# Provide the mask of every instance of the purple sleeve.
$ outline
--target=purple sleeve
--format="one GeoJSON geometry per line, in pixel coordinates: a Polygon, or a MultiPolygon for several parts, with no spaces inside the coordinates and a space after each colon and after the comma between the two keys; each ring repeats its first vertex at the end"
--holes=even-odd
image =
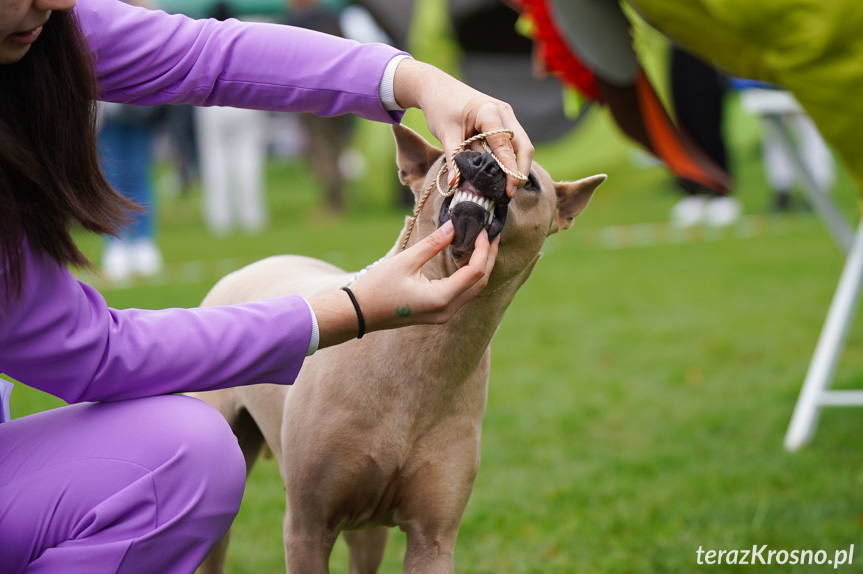
{"type": "Polygon", "coordinates": [[[255,383],[292,383],[298,374],[308,348],[312,327],[310,309],[300,296],[286,296],[248,304],[194,309],[172,309],[153,311],[133,309],[111,310],[97,291],[75,279],[68,271],[45,256],[32,253],[25,246],[26,266],[22,296],[7,303],[0,292],[0,371],[23,383],[71,402],[117,400],[169,393],[212,389],[255,383]]]}
{"type": "Polygon", "coordinates": [[[197,20],[131,6],[117,0],[79,0],[76,12],[94,56],[102,100],[147,105],[167,103],[243,107],[275,111],[308,112],[327,116],[352,113],[368,119],[391,123],[401,121],[402,112],[386,112],[379,99],[379,84],[388,61],[402,52],[383,44],[363,44],[303,29],[274,24],[246,23],[235,21],[197,20]]]}

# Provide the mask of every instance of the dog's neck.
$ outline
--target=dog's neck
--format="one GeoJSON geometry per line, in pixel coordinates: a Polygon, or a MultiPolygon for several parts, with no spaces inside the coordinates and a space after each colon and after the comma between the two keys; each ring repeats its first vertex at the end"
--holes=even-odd
{"type": "MultiPolygon", "coordinates": [[[[471,392],[476,395],[485,395],[489,363],[486,356],[492,339],[517,291],[530,275],[539,257],[538,255],[529,266],[513,277],[503,278],[491,285],[487,293],[473,298],[443,325],[421,325],[395,330],[372,333],[376,339],[375,345],[383,345],[387,348],[388,369],[405,369],[415,373],[423,373],[422,379],[414,381],[412,390],[390,390],[399,394],[414,393],[428,397],[450,397],[452,393],[471,392]]],[[[423,404],[429,404],[427,399],[420,399],[423,404]]]]}

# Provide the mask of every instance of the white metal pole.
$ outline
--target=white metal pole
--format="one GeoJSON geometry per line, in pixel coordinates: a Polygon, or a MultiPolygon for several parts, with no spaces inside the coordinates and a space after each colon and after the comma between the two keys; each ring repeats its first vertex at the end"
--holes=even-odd
{"type": "Polygon", "coordinates": [[[812,435],[820,406],[825,403],[823,399],[834,375],[837,363],[845,344],[848,329],[854,317],[859,299],[860,289],[863,278],[863,220],[856,233],[823,327],[787,431],[784,443],[787,450],[795,451],[808,442],[812,435]]]}

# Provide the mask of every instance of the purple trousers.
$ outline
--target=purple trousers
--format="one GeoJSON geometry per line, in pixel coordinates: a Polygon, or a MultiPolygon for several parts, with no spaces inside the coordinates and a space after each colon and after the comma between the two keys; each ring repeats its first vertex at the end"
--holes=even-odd
{"type": "Polygon", "coordinates": [[[68,573],[191,574],[228,529],[238,511],[245,483],[245,464],[237,441],[223,417],[204,402],[184,396],[170,395],[111,403],[87,403],[63,407],[0,424],[0,570],[4,574],[68,573]]]}

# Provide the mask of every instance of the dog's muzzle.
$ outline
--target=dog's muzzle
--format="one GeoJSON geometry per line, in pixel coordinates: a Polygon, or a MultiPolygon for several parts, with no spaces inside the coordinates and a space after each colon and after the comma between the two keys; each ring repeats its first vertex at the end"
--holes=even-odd
{"type": "Polygon", "coordinates": [[[443,202],[439,218],[439,226],[452,218],[455,234],[450,250],[456,261],[466,261],[473,252],[475,240],[482,230],[486,228],[490,242],[500,234],[505,224],[510,199],[506,193],[506,177],[494,158],[490,154],[471,151],[465,151],[454,155],[454,161],[461,174],[461,183],[455,192],[443,202]]]}

